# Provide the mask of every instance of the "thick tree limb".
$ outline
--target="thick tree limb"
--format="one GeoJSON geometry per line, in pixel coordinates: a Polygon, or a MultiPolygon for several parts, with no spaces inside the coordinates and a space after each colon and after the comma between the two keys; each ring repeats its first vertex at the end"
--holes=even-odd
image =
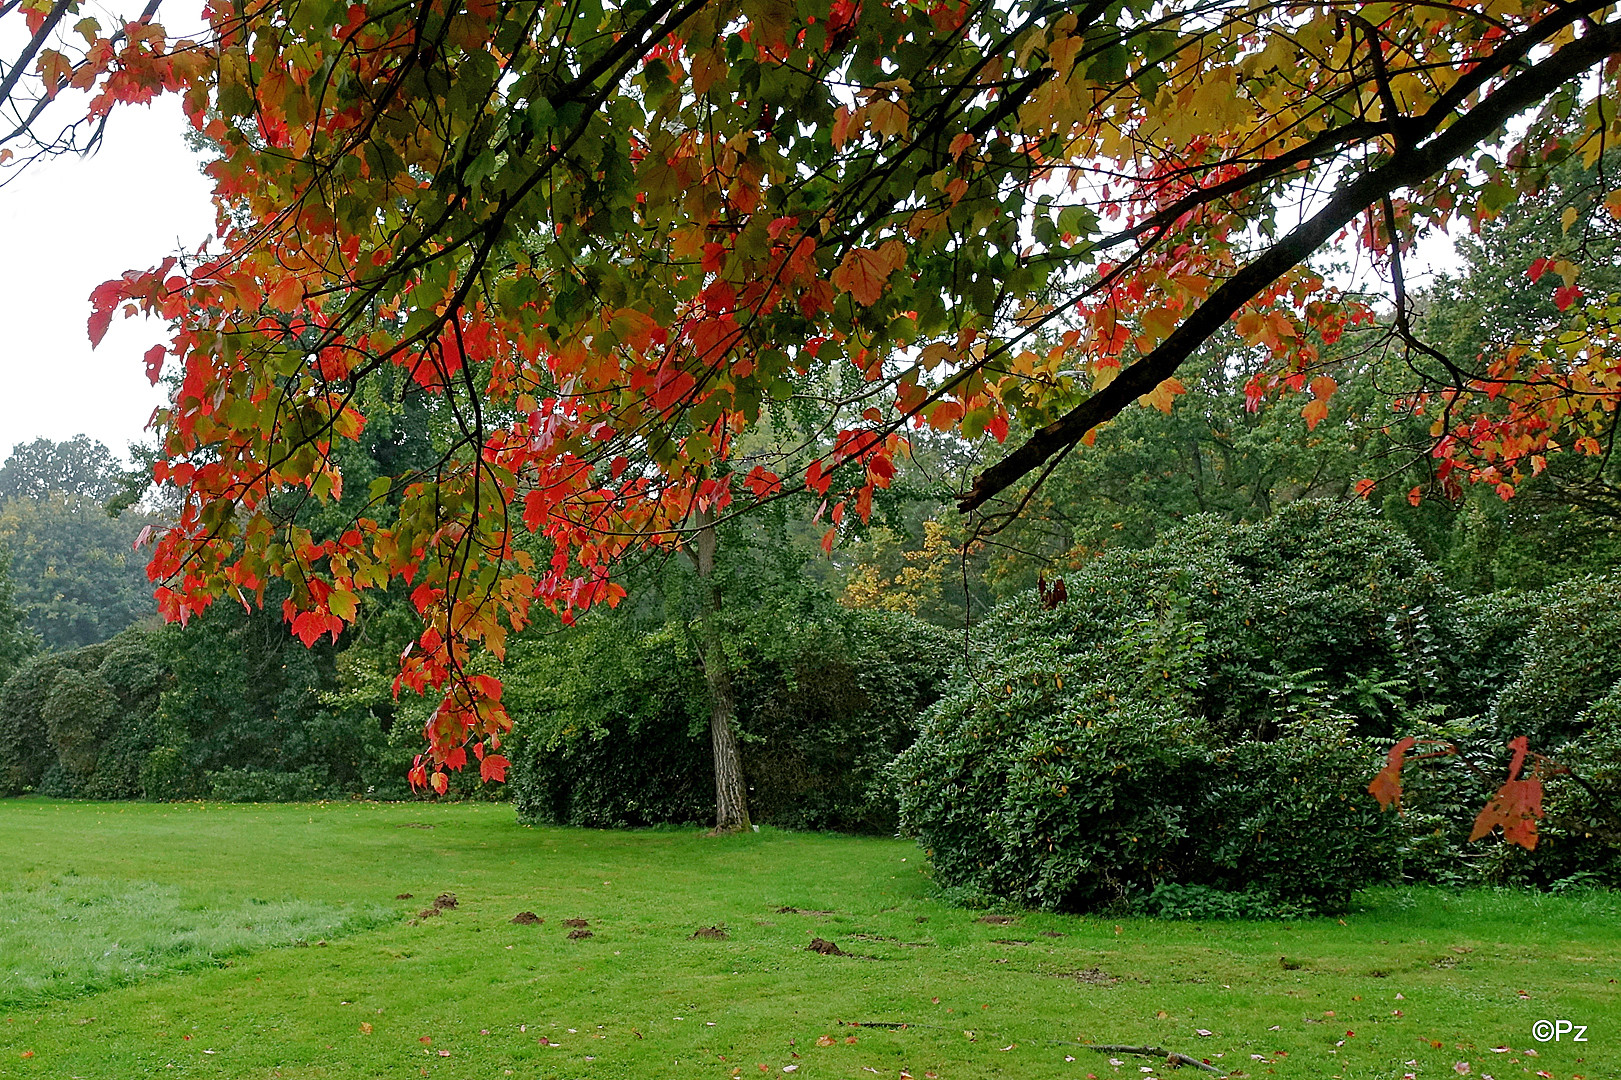
{"type": "Polygon", "coordinates": [[[1446,117],[1433,110],[1424,116],[1428,128],[1414,133],[1419,144],[1397,151],[1384,165],[1345,184],[1316,215],[1301,224],[1226,281],[1150,353],[1123,370],[1115,380],[1056,421],[1034,432],[1028,440],[1005,458],[981,472],[957,507],[970,513],[1046,462],[1053,454],[1079,441],[1089,430],[1117,415],[1137,397],[1151,392],[1252,299],[1387,194],[1426,180],[1478,145],[1496,129],[1564,84],[1621,50],[1621,21],[1591,27],[1587,34],[1509,79],[1472,109],[1435,135],[1446,117]]]}

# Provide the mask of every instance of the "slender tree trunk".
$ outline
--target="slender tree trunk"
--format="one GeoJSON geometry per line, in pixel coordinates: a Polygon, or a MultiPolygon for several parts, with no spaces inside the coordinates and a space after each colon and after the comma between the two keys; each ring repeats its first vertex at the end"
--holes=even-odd
{"type": "Polygon", "coordinates": [[[701,613],[700,624],[701,658],[710,698],[710,726],[716,787],[716,833],[748,830],[751,825],[747,803],[747,788],[743,772],[739,744],[733,726],[735,707],[730,670],[725,654],[719,626],[720,589],[714,577],[714,558],[717,540],[712,512],[702,511],[697,516],[698,528],[694,538],[695,564],[700,581],[701,613]]]}

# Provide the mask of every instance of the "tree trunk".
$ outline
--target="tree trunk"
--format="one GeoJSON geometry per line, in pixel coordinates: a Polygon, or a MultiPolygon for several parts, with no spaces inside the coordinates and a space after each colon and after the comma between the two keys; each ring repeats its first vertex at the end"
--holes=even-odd
{"type": "Polygon", "coordinates": [[[698,527],[694,538],[695,564],[699,578],[702,610],[700,619],[701,659],[710,698],[710,727],[716,788],[716,833],[744,831],[751,827],[747,803],[747,788],[743,772],[739,745],[733,726],[735,707],[730,671],[722,643],[719,623],[720,589],[714,578],[714,558],[717,540],[712,512],[700,511],[696,518],[698,527]]]}

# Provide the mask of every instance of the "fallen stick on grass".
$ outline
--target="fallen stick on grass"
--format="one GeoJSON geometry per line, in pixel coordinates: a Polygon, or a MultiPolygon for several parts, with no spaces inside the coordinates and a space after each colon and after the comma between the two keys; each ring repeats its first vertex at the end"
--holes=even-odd
{"type": "Polygon", "coordinates": [[[1092,1045],[1084,1047],[1102,1053],[1120,1053],[1163,1058],[1179,1065],[1189,1065],[1219,1075],[1223,1075],[1223,1070],[1197,1059],[1178,1052],[1168,1051],[1158,1047],[1144,1046],[1108,1045],[1092,1045]]]}

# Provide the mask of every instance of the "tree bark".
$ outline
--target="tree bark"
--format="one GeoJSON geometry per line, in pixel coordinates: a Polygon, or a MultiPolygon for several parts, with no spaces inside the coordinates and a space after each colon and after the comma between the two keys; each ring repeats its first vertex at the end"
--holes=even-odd
{"type": "Polygon", "coordinates": [[[701,658],[710,700],[710,726],[716,789],[716,833],[747,831],[751,826],[747,802],[747,787],[743,772],[739,745],[733,725],[735,706],[730,669],[725,653],[719,626],[720,589],[714,577],[714,558],[717,541],[712,511],[701,511],[696,515],[697,529],[693,540],[694,561],[700,582],[701,614],[700,618],[701,658]]]}

